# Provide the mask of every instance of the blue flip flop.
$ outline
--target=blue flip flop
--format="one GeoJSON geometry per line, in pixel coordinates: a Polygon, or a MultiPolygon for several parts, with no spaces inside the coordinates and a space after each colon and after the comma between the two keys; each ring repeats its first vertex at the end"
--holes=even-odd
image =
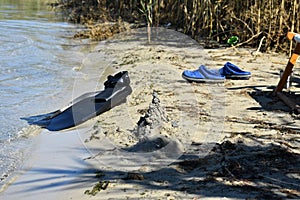
{"type": "Polygon", "coordinates": [[[226,62],[224,66],[220,70],[219,68],[219,73],[224,76],[227,78],[225,79],[249,79],[251,76],[251,72],[245,71],[244,71],[235,65],[229,62],[226,62]]]}
{"type": "Polygon", "coordinates": [[[225,77],[220,74],[218,70],[211,70],[207,69],[204,65],[201,65],[197,70],[189,71],[191,70],[186,70],[182,73],[182,77],[188,81],[192,82],[196,82],[213,83],[223,83],[225,79],[225,77]]]}

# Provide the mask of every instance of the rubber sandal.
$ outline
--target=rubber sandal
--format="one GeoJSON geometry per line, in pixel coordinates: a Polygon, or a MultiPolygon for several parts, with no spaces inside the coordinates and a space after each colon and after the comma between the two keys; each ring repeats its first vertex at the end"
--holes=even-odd
{"type": "Polygon", "coordinates": [[[227,78],[225,79],[249,79],[251,76],[251,72],[245,71],[244,71],[235,65],[229,62],[226,62],[224,66],[220,70],[219,68],[219,73],[224,76],[227,78]]]}
{"type": "Polygon", "coordinates": [[[197,70],[189,71],[191,70],[186,70],[182,73],[182,77],[188,81],[190,82],[194,82],[211,83],[220,83],[224,82],[225,78],[225,77],[221,75],[218,71],[214,70],[210,70],[208,69],[203,65],[201,65],[197,70]]]}

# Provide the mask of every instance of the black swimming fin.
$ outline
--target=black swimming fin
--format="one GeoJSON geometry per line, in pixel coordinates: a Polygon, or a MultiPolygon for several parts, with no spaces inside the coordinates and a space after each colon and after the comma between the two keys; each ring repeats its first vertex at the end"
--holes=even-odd
{"type": "Polygon", "coordinates": [[[105,88],[103,91],[93,92],[86,93],[75,99],[69,107],[45,114],[27,117],[20,118],[27,121],[31,125],[37,125],[47,129],[51,131],[57,131],[73,127],[82,123],[111,109],[112,108],[125,102],[128,95],[132,94],[132,89],[130,86],[130,80],[127,71],[123,71],[111,76],[111,75],[107,77],[107,80],[104,84],[105,88]]]}

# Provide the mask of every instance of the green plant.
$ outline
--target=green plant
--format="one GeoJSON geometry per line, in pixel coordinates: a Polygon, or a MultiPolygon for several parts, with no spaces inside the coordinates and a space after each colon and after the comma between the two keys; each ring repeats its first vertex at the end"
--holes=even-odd
{"type": "Polygon", "coordinates": [[[239,38],[236,36],[232,36],[227,40],[227,44],[231,45],[229,46],[234,46],[239,42],[239,38]]]}

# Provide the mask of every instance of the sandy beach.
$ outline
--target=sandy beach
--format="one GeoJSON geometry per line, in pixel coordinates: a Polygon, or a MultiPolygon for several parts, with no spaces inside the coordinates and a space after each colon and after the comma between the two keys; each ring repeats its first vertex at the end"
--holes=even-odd
{"type": "MultiPolygon", "coordinates": [[[[152,30],[152,43],[148,44],[146,29],[135,29],[117,35],[105,41],[101,41],[89,55],[91,62],[82,62],[86,65],[100,64],[108,66],[104,70],[86,75],[84,79],[75,83],[72,97],[77,97],[86,90],[91,91],[102,85],[108,75],[125,70],[129,72],[133,91],[125,103],[118,106],[109,111],[70,130],[55,132],[44,130],[34,138],[35,148],[17,176],[13,177],[0,194],[0,199],[12,200],[17,199],[29,200],[48,199],[168,199],[294,199],[300,199],[300,128],[299,115],[290,112],[289,108],[276,97],[271,95],[279,80],[279,71],[285,68],[289,56],[276,53],[259,53],[256,49],[232,48],[204,49],[204,44],[200,44],[183,34],[169,29],[158,28],[152,30]],[[195,70],[202,64],[211,69],[220,69],[227,62],[231,62],[243,69],[252,73],[250,80],[227,80],[223,83],[214,84],[200,83],[189,83],[181,77],[183,70],[195,70]],[[150,129],[150,135],[140,135],[136,133],[137,123],[148,111],[154,92],[159,99],[159,105],[164,113],[159,126],[150,129]],[[106,60],[99,61],[98,54],[106,60]],[[79,84],[82,88],[77,90],[79,84]]],[[[299,72],[296,67],[293,74],[294,81],[290,91],[296,98],[299,93],[299,72]]],[[[82,66],[75,70],[85,70],[82,66]]]]}

